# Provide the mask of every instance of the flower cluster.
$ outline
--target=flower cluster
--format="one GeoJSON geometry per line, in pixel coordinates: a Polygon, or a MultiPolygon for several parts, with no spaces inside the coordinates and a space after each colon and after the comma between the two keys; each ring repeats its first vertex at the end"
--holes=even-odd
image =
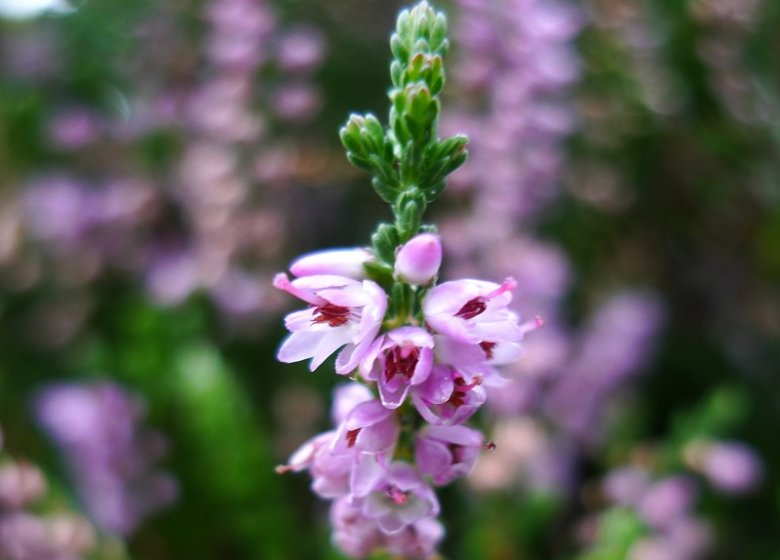
{"type": "Polygon", "coordinates": [[[105,530],[123,536],[130,535],[147,515],[170,504],[176,498],[176,482],[168,475],[152,469],[165,451],[166,443],[160,434],[142,428],[141,423],[144,412],[140,402],[115,384],[102,383],[93,385],[63,384],[48,387],[39,395],[36,404],[38,420],[62,451],[75,480],[81,499],[92,518],[105,530]]]}
{"type": "Polygon", "coordinates": [[[443,486],[470,472],[481,450],[493,448],[480,432],[464,425],[486,400],[485,386],[502,384],[503,379],[495,367],[519,357],[523,335],[537,324],[520,324],[517,314],[508,309],[516,283],[509,277],[500,284],[481,280],[466,279],[434,284],[443,252],[437,235],[422,232],[398,249],[394,270],[396,279],[412,282],[420,303],[399,326],[385,319],[389,296],[378,283],[367,278],[365,270],[375,257],[366,249],[335,250],[303,256],[292,264],[293,281],[285,274],[277,275],[274,285],[307,303],[307,308],[287,315],[285,323],[291,333],[278,351],[279,360],[290,363],[309,359],[312,372],[338,350],[334,368],[339,375],[355,374],[354,381],[337,390],[333,411],[334,429],[307,441],[279,471],[310,471],[314,491],[322,497],[334,500],[331,512],[336,543],[349,554],[363,556],[378,546],[411,557],[428,558],[444,530],[435,519],[440,506],[431,486],[443,486]],[[412,464],[397,457],[413,457],[412,464]],[[376,387],[378,395],[373,395],[368,386],[376,387]]]}
{"type": "Polygon", "coordinates": [[[0,434],[0,558],[7,560],[75,560],[90,552],[95,547],[96,537],[93,527],[84,518],[69,511],[50,512],[45,515],[41,515],[39,504],[45,499],[48,492],[46,478],[38,467],[27,461],[5,457],[2,453],[2,434],[0,434]]]}
{"type": "Polygon", "coordinates": [[[279,472],[309,470],[316,494],[333,501],[331,512],[335,543],[346,553],[360,558],[379,548],[410,558],[430,558],[445,531],[436,518],[441,509],[433,487],[446,485],[471,471],[482,449],[494,448],[481,432],[464,425],[486,401],[488,388],[506,383],[496,367],[519,358],[524,333],[540,325],[539,319],[521,325],[518,314],[509,308],[517,282],[509,276],[501,284],[473,278],[437,283],[443,256],[441,241],[434,227],[420,224],[426,206],[444,190],[446,176],[465,162],[467,138],[459,134],[442,140],[436,135],[440,105],[439,95],[444,84],[443,57],[448,49],[446,18],[422,2],[410,10],[402,10],[390,42],[392,52],[389,127],[383,127],[374,115],[352,115],[340,134],[351,163],[374,174],[372,185],[379,196],[391,205],[396,223],[378,225],[370,248],[341,249],[304,255],[289,266],[294,279],[285,274],[277,274],[273,285],[308,304],[305,309],[288,314],[284,322],[291,333],[278,350],[278,360],[288,363],[308,360],[313,372],[335,353],[335,373],[351,377],[353,382],[337,390],[333,413],[334,429],[308,440],[279,472]]]}

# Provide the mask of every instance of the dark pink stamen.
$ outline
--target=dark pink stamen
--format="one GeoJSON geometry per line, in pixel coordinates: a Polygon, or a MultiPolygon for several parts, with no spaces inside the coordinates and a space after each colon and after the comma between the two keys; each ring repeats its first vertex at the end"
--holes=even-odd
{"type": "Polygon", "coordinates": [[[479,343],[479,345],[485,353],[487,359],[493,359],[493,351],[497,343],[495,342],[483,341],[479,343]]]}
{"type": "Polygon", "coordinates": [[[486,310],[486,299],[480,296],[470,300],[460,308],[462,309],[455,313],[455,316],[468,320],[478,316],[486,310]]]}
{"type": "Polygon", "coordinates": [[[348,448],[352,448],[355,446],[358,435],[362,428],[358,428],[347,431],[345,437],[347,444],[348,448]]]}
{"type": "Polygon", "coordinates": [[[331,303],[326,303],[315,308],[314,315],[312,322],[316,324],[325,323],[332,327],[336,327],[341,326],[347,323],[349,319],[350,310],[346,307],[335,305],[331,303]]]}
{"type": "Polygon", "coordinates": [[[416,367],[419,359],[419,351],[417,347],[404,348],[399,346],[395,346],[386,353],[384,372],[386,381],[390,381],[398,374],[404,376],[407,380],[411,378],[414,373],[416,367]]]}

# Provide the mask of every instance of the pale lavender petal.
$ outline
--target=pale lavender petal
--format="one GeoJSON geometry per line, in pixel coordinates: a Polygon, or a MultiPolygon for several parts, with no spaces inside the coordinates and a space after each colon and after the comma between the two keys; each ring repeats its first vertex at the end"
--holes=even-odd
{"type": "Polygon", "coordinates": [[[299,331],[291,333],[284,341],[277,354],[277,359],[282,362],[287,363],[292,363],[310,358],[314,355],[318,347],[323,334],[318,332],[299,331]]]}
{"type": "Polygon", "coordinates": [[[420,472],[425,475],[433,475],[440,472],[452,464],[452,455],[445,444],[423,437],[417,437],[415,443],[415,461],[420,469],[420,472]]]}
{"type": "Polygon", "coordinates": [[[388,410],[382,406],[380,402],[375,400],[358,404],[347,416],[344,427],[348,430],[370,426],[378,423],[392,415],[392,411],[388,410]]]}
{"type": "Polygon", "coordinates": [[[336,275],[361,280],[365,277],[364,265],[374,257],[368,250],[360,248],[338,249],[310,253],[299,258],[290,265],[290,271],[298,277],[317,275],[336,275]]]}

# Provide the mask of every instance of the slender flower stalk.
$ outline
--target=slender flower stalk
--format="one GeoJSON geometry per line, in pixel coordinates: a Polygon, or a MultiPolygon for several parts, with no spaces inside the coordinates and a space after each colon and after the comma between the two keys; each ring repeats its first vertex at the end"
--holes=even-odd
{"type": "Polygon", "coordinates": [[[494,367],[518,358],[523,335],[542,323],[538,320],[523,324],[509,305],[518,282],[509,277],[499,283],[471,278],[437,283],[443,248],[435,227],[421,224],[425,208],[444,190],[445,178],[467,160],[466,137],[458,135],[440,140],[437,134],[440,105],[439,95],[444,85],[443,57],[448,49],[446,18],[424,2],[401,12],[391,42],[392,54],[389,126],[385,127],[372,115],[352,115],[340,133],[349,161],[373,174],[372,185],[379,196],[391,205],[395,220],[377,227],[370,248],[340,249],[306,255],[294,261],[290,269],[296,280],[279,273],[273,285],[303,301],[308,307],[289,314],[284,322],[291,333],[278,350],[278,360],[290,363],[309,359],[312,372],[337,350],[335,372],[361,382],[340,387],[335,399],[333,417],[337,427],[306,442],[277,472],[309,470],[316,494],[334,500],[331,510],[334,543],[347,554],[361,558],[380,548],[407,558],[431,558],[445,531],[436,519],[441,507],[432,486],[443,486],[469,473],[483,450],[495,447],[478,431],[463,425],[486,402],[486,386],[500,385],[503,379],[494,367]]]}

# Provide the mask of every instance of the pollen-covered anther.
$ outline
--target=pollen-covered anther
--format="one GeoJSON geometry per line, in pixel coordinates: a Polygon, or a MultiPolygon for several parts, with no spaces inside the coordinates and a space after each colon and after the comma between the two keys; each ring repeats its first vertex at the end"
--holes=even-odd
{"type": "Polygon", "coordinates": [[[468,320],[478,316],[486,310],[486,299],[480,296],[470,300],[460,308],[460,310],[455,313],[455,316],[468,320]]]}
{"type": "Polygon", "coordinates": [[[497,447],[496,441],[490,440],[483,445],[483,449],[490,452],[494,451],[497,447]]]}
{"type": "Polygon", "coordinates": [[[332,327],[338,327],[344,325],[349,321],[350,309],[346,307],[335,305],[331,303],[326,303],[323,305],[317,306],[314,311],[314,315],[312,322],[316,324],[326,323],[332,327]]]}
{"type": "Polygon", "coordinates": [[[390,381],[398,374],[402,374],[408,381],[413,375],[419,359],[419,350],[415,347],[408,347],[396,346],[386,353],[384,372],[386,381],[390,381]]]}
{"type": "Polygon", "coordinates": [[[291,472],[295,470],[292,466],[288,465],[277,465],[274,470],[275,470],[276,474],[282,475],[291,472]]]}
{"type": "Polygon", "coordinates": [[[493,351],[497,343],[495,342],[483,341],[479,343],[479,345],[485,353],[487,359],[493,359],[493,351]]]}

